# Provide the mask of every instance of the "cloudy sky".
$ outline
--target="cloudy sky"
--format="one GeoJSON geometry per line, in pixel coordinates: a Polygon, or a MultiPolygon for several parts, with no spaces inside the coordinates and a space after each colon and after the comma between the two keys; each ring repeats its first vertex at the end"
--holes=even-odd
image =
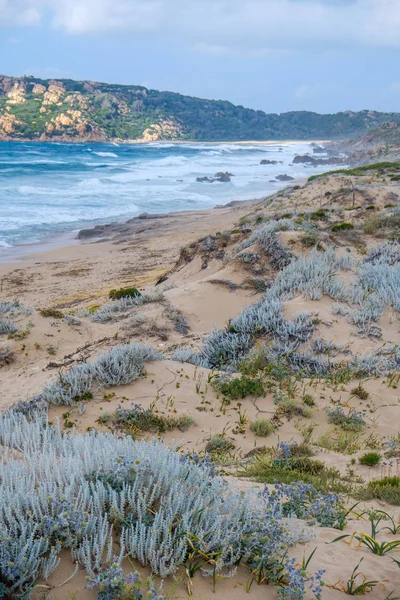
{"type": "Polygon", "coordinates": [[[367,108],[388,111],[400,111],[400,0],[0,0],[0,73],[12,75],[31,74],[42,78],[59,77],[137,84],[206,98],[228,99],[235,103],[272,112],[295,110],[313,110],[319,112],[332,112],[367,108]]]}

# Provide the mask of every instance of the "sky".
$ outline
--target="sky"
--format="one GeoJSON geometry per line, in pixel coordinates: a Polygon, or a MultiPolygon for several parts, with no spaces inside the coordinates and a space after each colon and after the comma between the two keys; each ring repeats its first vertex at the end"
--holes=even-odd
{"type": "Polygon", "coordinates": [[[322,113],[367,109],[400,112],[400,0],[0,0],[0,73],[17,76],[24,74],[47,78],[67,78],[143,85],[149,88],[174,91],[203,98],[224,99],[252,108],[278,113],[294,110],[310,110],[322,113]]]}

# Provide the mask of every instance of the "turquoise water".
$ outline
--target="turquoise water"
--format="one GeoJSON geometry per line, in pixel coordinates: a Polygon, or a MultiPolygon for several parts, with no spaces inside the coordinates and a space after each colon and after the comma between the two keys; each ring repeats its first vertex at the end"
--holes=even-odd
{"type": "Polygon", "coordinates": [[[286,184],[269,182],[278,175],[286,173],[295,178],[309,176],[319,170],[299,165],[291,165],[294,155],[310,151],[309,144],[240,145],[236,144],[148,144],[142,145],[30,143],[2,142],[0,146],[0,251],[13,245],[39,242],[57,232],[76,230],[93,224],[126,219],[144,212],[151,213],[206,208],[236,200],[252,199],[272,193],[286,184]],[[212,176],[218,171],[229,171],[235,175],[230,183],[196,183],[196,177],[205,175],[212,176]],[[282,161],[282,164],[262,166],[259,161],[265,159],[282,161]]]}

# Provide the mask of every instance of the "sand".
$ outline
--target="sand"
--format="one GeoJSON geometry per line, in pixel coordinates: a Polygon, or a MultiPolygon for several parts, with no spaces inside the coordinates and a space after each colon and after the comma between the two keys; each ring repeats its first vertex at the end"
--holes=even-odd
{"type": "MultiPolygon", "coordinates": [[[[351,203],[350,195],[334,193],[349,185],[350,178],[335,177],[309,185],[289,194],[284,191],[270,198],[219,209],[178,213],[119,226],[106,231],[106,239],[87,238],[71,245],[19,257],[14,262],[0,264],[0,300],[18,298],[26,307],[60,309],[66,314],[77,313],[83,308],[100,306],[108,302],[108,292],[114,288],[134,286],[146,292],[162,279],[157,289],[164,289],[164,299],[160,302],[135,308],[128,316],[105,323],[96,323],[82,316],[80,325],[69,325],[62,319],[40,316],[38,312],[18,318],[19,328],[28,332],[23,339],[0,339],[0,347],[8,345],[15,355],[15,362],[0,369],[0,410],[20,400],[27,400],[55,378],[60,368],[67,368],[84,360],[91,361],[118,343],[129,341],[148,342],[168,353],[178,345],[196,346],[205,334],[215,327],[222,327],[244,307],[259,300],[262,296],[248,283],[252,275],[239,260],[233,258],[238,245],[245,235],[235,233],[240,226],[245,230],[247,220],[258,216],[339,206],[346,220],[357,220],[357,211],[344,211],[351,203]],[[172,307],[183,312],[190,328],[186,336],[176,332],[169,317],[172,307]],[[232,232],[225,244],[223,232],[232,232]],[[143,325],[137,324],[138,315],[145,319],[143,325]],[[212,236],[212,249],[204,239],[212,236]]],[[[221,408],[221,398],[212,385],[213,372],[171,360],[147,363],[145,376],[129,385],[95,390],[94,398],[86,403],[84,411],[50,406],[50,421],[70,422],[79,433],[95,426],[100,431],[108,431],[111,425],[98,423],[99,416],[115,411],[118,405],[128,406],[133,402],[155,407],[160,414],[190,414],[196,422],[187,432],[168,432],[162,438],[169,445],[201,453],[212,435],[225,431],[234,448],[223,469],[232,485],[253,486],[257,483],[231,477],[237,463],[248,464],[247,453],[262,445],[275,446],[281,440],[301,442],[304,430],[312,423],[315,458],[337,468],[344,475],[351,469],[366,482],[399,472],[399,459],[393,459],[373,468],[359,465],[357,460],[363,449],[350,456],[318,446],[317,442],[325,434],[333,436],[324,408],[327,402],[336,402],[367,411],[367,435],[388,439],[399,432],[400,392],[384,378],[375,378],[363,383],[370,394],[368,400],[361,401],[351,392],[358,382],[334,386],[309,380],[299,381],[297,395],[311,394],[315,401],[311,417],[283,419],[280,428],[266,439],[255,436],[248,424],[258,417],[271,418],[276,411],[272,391],[261,397],[249,397],[221,408]],[[240,430],[240,419],[245,422],[244,430],[240,430]]],[[[346,597],[341,587],[362,557],[362,571],[368,578],[383,581],[368,594],[369,600],[384,600],[392,590],[400,593],[400,570],[390,557],[399,558],[398,551],[382,557],[344,541],[328,545],[341,532],[326,528],[315,528],[315,539],[307,548],[297,547],[289,551],[299,559],[318,548],[310,569],[326,568],[323,600],[334,600],[346,597]]],[[[325,297],[314,303],[299,296],[285,303],[284,314],[289,318],[301,312],[313,312],[319,320],[317,336],[332,340],[342,348],[336,360],[344,360],[347,351],[365,355],[383,344],[400,342],[398,316],[388,310],[381,320],[382,340],[362,339],[344,317],[332,314],[332,299],[325,297]]],[[[247,597],[245,589],[248,572],[240,568],[236,578],[218,582],[215,594],[208,579],[196,576],[193,599],[206,600],[217,597],[238,600],[247,597]]],[[[388,182],[370,183],[363,177],[358,183],[359,202],[368,202],[371,196],[377,206],[384,207],[389,194],[400,193],[400,186],[388,182]]],[[[95,593],[85,589],[84,572],[80,572],[65,585],[50,591],[49,597],[55,600],[71,597],[84,600],[95,599],[95,593]]],[[[360,240],[355,236],[337,239],[338,252],[350,251],[356,259],[379,241],[373,238],[360,240]]],[[[280,235],[281,243],[299,255],[307,253],[297,232],[286,231],[280,235]]],[[[182,571],[176,581],[167,580],[163,586],[171,598],[188,598],[182,571]]],[[[66,579],[74,569],[67,552],[50,582],[55,585],[66,579]]],[[[277,597],[272,587],[253,584],[251,597],[270,600],[277,597]]],[[[368,523],[354,518],[344,532],[368,531],[368,523]]],[[[383,508],[398,519],[399,508],[376,502],[365,505],[383,508]]],[[[384,532],[380,539],[395,539],[384,532]]],[[[126,560],[124,566],[128,573],[131,567],[126,560]]],[[[322,237],[328,239],[329,232],[323,230],[322,237]]],[[[275,275],[267,266],[267,276],[275,275]]],[[[153,434],[144,434],[150,440],[153,434]]]]}

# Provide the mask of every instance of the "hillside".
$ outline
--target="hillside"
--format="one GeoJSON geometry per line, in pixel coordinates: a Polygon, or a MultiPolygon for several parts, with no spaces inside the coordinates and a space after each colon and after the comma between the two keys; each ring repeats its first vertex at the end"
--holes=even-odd
{"type": "Polygon", "coordinates": [[[141,86],[98,83],[89,81],[59,80],[43,80],[31,76],[11,77],[0,75],[0,140],[82,141],[131,140],[151,141],[160,140],[192,140],[203,141],[309,139],[338,139],[360,135],[386,121],[400,121],[400,113],[381,113],[373,111],[347,112],[325,115],[304,111],[270,114],[234,105],[227,101],[206,100],[174,93],[147,89],[141,86]]]}

